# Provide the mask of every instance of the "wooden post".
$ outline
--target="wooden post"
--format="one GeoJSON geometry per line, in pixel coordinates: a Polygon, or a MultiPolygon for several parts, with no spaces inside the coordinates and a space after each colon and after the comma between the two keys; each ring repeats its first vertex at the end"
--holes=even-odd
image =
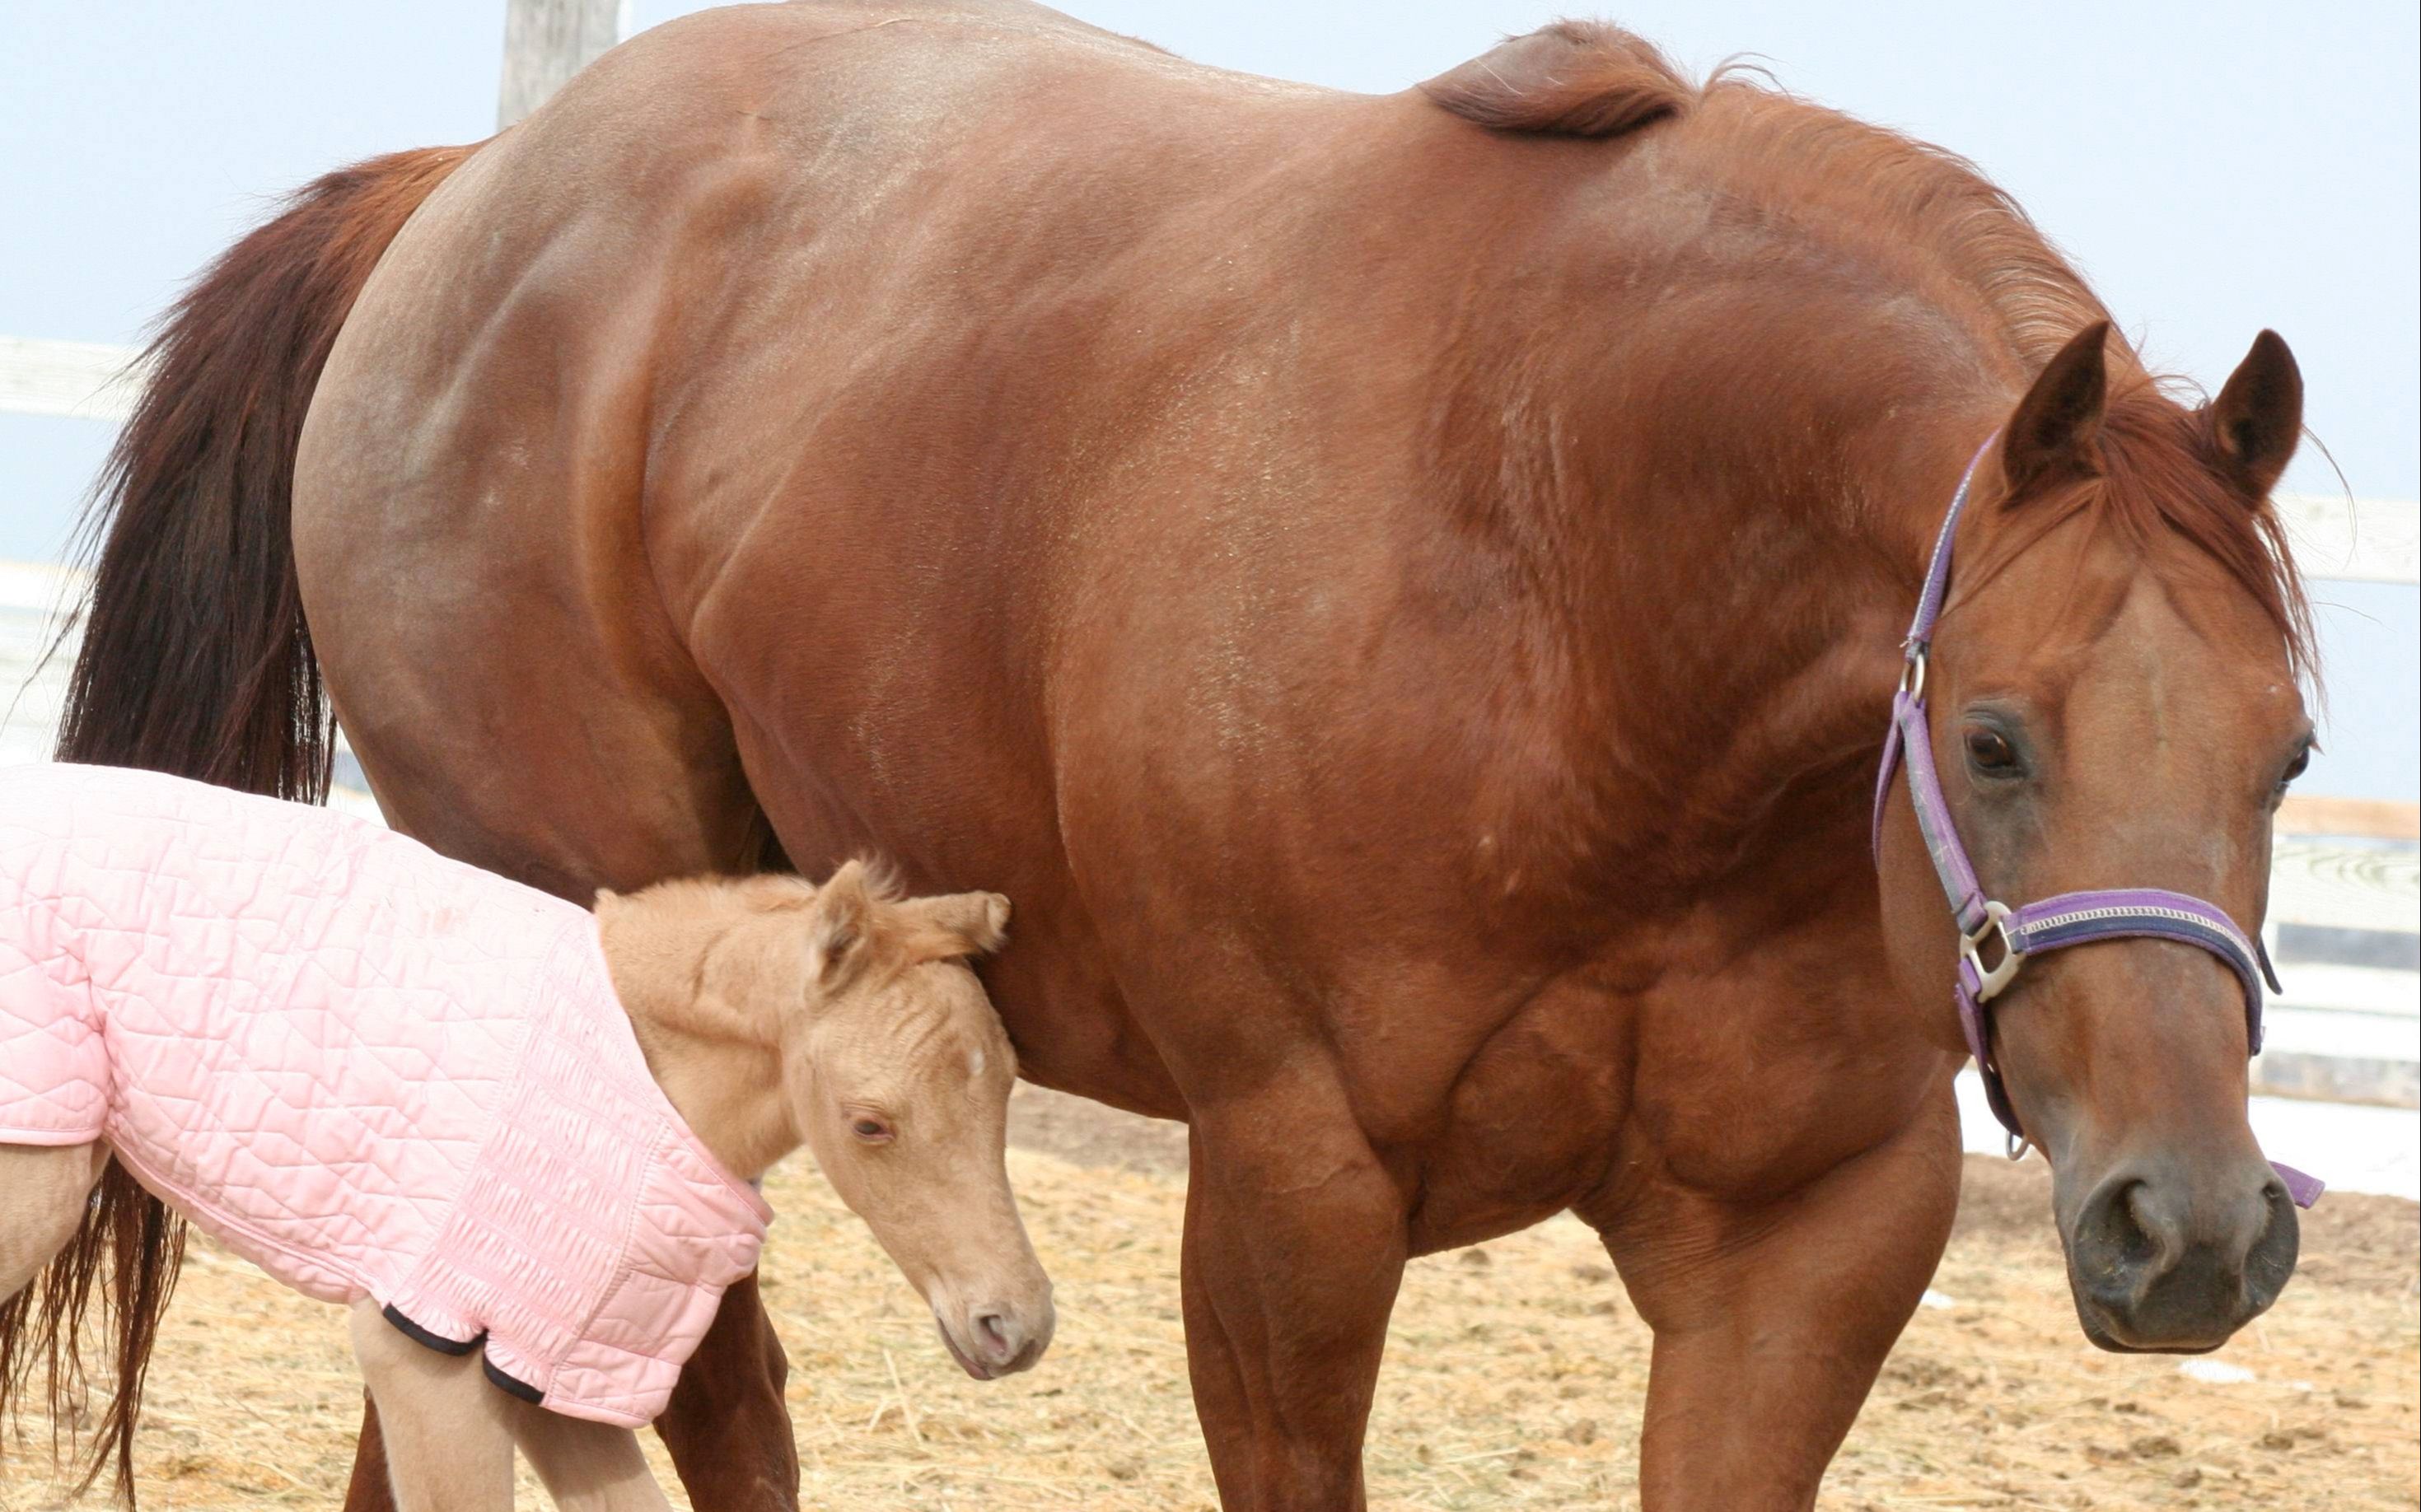
{"type": "Polygon", "coordinates": [[[505,49],[498,115],[498,129],[508,128],[532,112],[580,70],[619,40],[628,0],[507,0],[505,49]]]}

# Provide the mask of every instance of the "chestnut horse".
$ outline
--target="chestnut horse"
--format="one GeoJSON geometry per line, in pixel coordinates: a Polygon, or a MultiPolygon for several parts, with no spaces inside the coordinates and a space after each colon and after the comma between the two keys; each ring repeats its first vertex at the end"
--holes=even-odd
{"type": "MultiPolygon", "coordinates": [[[[1942,1253],[1959,1192],[1953,930],[1903,796],[1869,856],[1867,810],[1907,621],[1953,486],[1989,436],[1929,686],[1948,803],[1988,884],[2013,899],[2085,885],[2179,888],[2258,925],[2273,801],[2307,742],[2301,602],[2265,497],[2299,438],[2300,379],[2269,335],[2210,404],[2189,407],[2105,331],[2106,311],[2009,200],[1955,158],[1727,74],[1693,86],[1638,39],[1602,26],[1552,26],[1400,96],[1361,97],[1217,72],[1015,0],[838,0],[695,15],[617,48],[529,119],[479,148],[404,153],[327,178],[226,256],[176,308],[120,453],[67,750],[309,795],[325,770],[313,658],[385,813],[441,850],[570,896],[784,855],[808,870],[880,849],[921,889],[998,888],[1019,899],[1022,937],[986,974],[1031,1079],[1192,1126],[1182,1290],[1193,1387],[1221,1495],[1235,1509],[1361,1506],[1361,1441],[1404,1262],[1573,1211],[1598,1229],[1654,1340],[1641,1472],[1649,1507],[1804,1507],[1942,1253]]],[[[2245,1124],[2246,1020],[2236,979],[2202,950],[2132,939],[2046,959],[1994,1005],[2009,1096],[2056,1172],[2056,1212],[2087,1331],[2107,1348],[2208,1350],[2271,1302],[2293,1267],[2296,1224],[2245,1124]]],[[[780,1353],[748,1288],[736,1288],[661,1428],[701,1507],[792,1505],[780,1353]]]]}

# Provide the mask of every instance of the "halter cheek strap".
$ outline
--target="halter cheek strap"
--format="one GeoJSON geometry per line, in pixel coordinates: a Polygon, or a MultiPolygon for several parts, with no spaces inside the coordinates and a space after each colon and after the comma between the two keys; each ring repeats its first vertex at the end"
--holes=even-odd
{"type": "MultiPolygon", "coordinates": [[[[2158,888],[2070,892],[2013,908],[1987,896],[1960,838],[1934,764],[1924,693],[1930,641],[1946,595],[1955,538],[1977,469],[1995,438],[1990,438],[1967,466],[1934,545],[1919,603],[1903,647],[1905,668],[1893,705],[1874,801],[1870,840],[1879,858],[1882,818],[1895,773],[1905,763],[1912,806],[1961,942],[1955,994],[1961,1028],[1994,1114],[2010,1135],[2013,1153],[2022,1153],[2025,1138],[1992,1052],[1989,1004],[2013,982],[2027,959],[2053,950],[2120,938],[2155,938],[2194,945],[2218,957],[2239,979],[2244,996],[2249,1054],[2260,1052],[2262,985],[2281,990],[2264,950],[2220,909],[2205,900],[2158,888]]],[[[2297,1206],[2309,1208],[2323,1189],[2322,1181],[2272,1161],[2297,1206]]]]}

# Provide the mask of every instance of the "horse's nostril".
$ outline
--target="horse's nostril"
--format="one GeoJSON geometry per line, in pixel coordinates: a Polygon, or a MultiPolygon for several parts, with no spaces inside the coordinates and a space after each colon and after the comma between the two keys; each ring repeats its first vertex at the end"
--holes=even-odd
{"type": "Polygon", "coordinates": [[[2134,1265],[2148,1264],[2158,1259],[2163,1248],[2164,1215],[2157,1211],[2150,1196],[2150,1188],[2140,1181],[2130,1184],[2113,1217],[2113,1237],[2122,1239],[2126,1262],[2134,1265]]]}
{"type": "Polygon", "coordinates": [[[2300,1218],[2283,1183],[2273,1179],[2263,1190],[2265,1214],[2263,1226],[2245,1255],[2242,1271],[2246,1300],[2255,1313],[2266,1309],[2276,1298],[2295,1270],[2300,1248],[2300,1218]]]}
{"type": "Polygon", "coordinates": [[[2138,1178],[2112,1182],[2091,1199],[2077,1229],[2082,1247],[2095,1270],[2113,1274],[2135,1271],[2156,1259],[2163,1246],[2153,1231],[2159,1219],[2150,1209],[2146,1184],[2138,1178]]]}
{"type": "Polygon", "coordinates": [[[2071,1279],[2088,1334],[2108,1348],[2198,1350],[2214,1347],[2248,1318],[2270,1305],[2293,1271],[2299,1243],[2297,1219],[2283,1184],[2267,1174],[2223,1171],[2112,1177],[2086,1198],[2070,1235],[2071,1279]]]}

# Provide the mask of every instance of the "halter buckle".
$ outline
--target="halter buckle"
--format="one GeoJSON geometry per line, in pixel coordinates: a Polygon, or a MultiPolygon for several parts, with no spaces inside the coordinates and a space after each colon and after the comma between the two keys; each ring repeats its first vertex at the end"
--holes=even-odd
{"type": "Polygon", "coordinates": [[[1991,1001],[2015,978],[2023,961],[2023,953],[2015,945],[2007,922],[2012,911],[2006,904],[1987,899],[1983,904],[1987,918],[1972,932],[1960,932],[1960,954],[1963,962],[1970,967],[1978,982],[1973,995],[1979,1005],[1991,1001]],[[1981,945],[1996,931],[2000,937],[2001,954],[1998,962],[1988,968],[1982,959],[1981,945]]]}

